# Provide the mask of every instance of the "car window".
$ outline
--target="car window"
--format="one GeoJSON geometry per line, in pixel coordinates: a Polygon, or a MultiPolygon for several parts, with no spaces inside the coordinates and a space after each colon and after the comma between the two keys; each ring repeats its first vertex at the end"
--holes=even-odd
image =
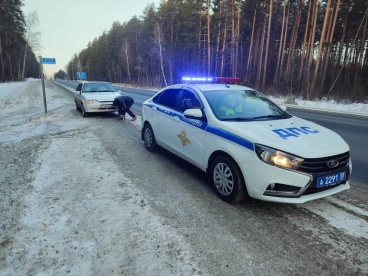
{"type": "Polygon", "coordinates": [[[96,83],[87,83],[83,85],[82,93],[83,92],[88,92],[86,93],[93,92],[114,92],[115,90],[113,86],[109,83],[102,83],[104,84],[96,83]]]}
{"type": "Polygon", "coordinates": [[[180,100],[179,103],[179,108],[178,106],[179,111],[184,112],[186,109],[201,108],[201,106],[200,102],[194,93],[194,92],[184,89],[180,100]]]}
{"type": "Polygon", "coordinates": [[[115,90],[113,86],[109,83],[105,83],[105,84],[99,86],[99,92],[114,92],[115,90]]]}
{"type": "Polygon", "coordinates": [[[167,89],[161,93],[156,97],[153,100],[154,102],[167,107],[174,109],[176,109],[176,105],[178,98],[178,94],[179,96],[180,89],[167,89]]]}

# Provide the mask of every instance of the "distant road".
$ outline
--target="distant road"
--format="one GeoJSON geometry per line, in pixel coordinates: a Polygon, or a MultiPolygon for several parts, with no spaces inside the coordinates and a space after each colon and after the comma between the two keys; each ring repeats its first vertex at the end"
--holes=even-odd
{"type": "MultiPolygon", "coordinates": [[[[337,133],[348,143],[350,147],[353,166],[353,172],[350,181],[353,183],[357,182],[358,183],[368,185],[368,117],[363,116],[340,113],[311,110],[292,107],[288,107],[287,111],[293,115],[314,122],[330,129],[337,133]]],[[[135,101],[133,108],[140,111],[143,102],[150,97],[157,91],[114,86],[115,88],[129,94],[135,101]]],[[[76,88],[78,83],[74,81],[56,81],[58,82],[71,87],[76,88]]]]}
{"type": "Polygon", "coordinates": [[[355,115],[348,115],[341,113],[335,113],[294,108],[289,107],[287,111],[291,114],[316,123],[328,128],[338,133],[350,146],[353,165],[353,172],[351,177],[351,181],[354,182],[356,181],[368,185],[368,115],[367,117],[355,115]]]}

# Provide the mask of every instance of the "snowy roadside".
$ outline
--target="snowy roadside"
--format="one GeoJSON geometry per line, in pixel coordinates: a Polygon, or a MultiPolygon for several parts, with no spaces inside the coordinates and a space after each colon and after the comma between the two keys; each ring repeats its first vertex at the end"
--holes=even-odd
{"type": "MultiPolygon", "coordinates": [[[[155,214],[149,203],[135,183],[129,180],[106,152],[87,121],[73,115],[70,97],[63,96],[56,85],[47,82],[47,93],[51,108],[47,114],[43,114],[40,80],[17,87],[2,98],[13,108],[1,108],[0,117],[3,125],[0,131],[0,216],[0,275],[195,275],[206,274],[197,263],[198,256],[193,252],[182,236],[164,222],[159,215],[155,214]]],[[[4,86],[0,84],[0,94],[4,86]]]]}
{"type": "Polygon", "coordinates": [[[310,101],[298,99],[294,99],[295,104],[289,104],[287,98],[281,97],[270,97],[275,103],[280,104],[286,105],[288,107],[298,108],[305,109],[339,113],[352,114],[364,116],[368,116],[368,103],[353,103],[343,102],[338,102],[334,100],[328,100],[324,99],[320,101],[310,101]]]}

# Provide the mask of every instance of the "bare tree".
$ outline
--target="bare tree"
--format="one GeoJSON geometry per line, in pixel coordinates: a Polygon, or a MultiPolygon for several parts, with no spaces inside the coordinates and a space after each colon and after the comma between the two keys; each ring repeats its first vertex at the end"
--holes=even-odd
{"type": "Polygon", "coordinates": [[[130,61],[130,46],[127,38],[125,38],[122,45],[121,50],[123,59],[123,63],[124,63],[126,68],[129,82],[131,82],[131,77],[130,66],[131,68],[130,61]]]}
{"type": "Polygon", "coordinates": [[[276,72],[274,78],[274,83],[276,83],[280,77],[284,62],[285,56],[286,40],[288,32],[288,28],[290,9],[290,1],[286,0],[283,5],[283,17],[282,21],[279,48],[278,54],[278,58],[276,72]]]}
{"type": "Polygon", "coordinates": [[[336,23],[338,17],[338,13],[340,9],[340,0],[338,0],[334,3],[333,3],[331,8],[332,10],[331,12],[333,13],[330,20],[330,27],[327,34],[326,53],[325,59],[322,76],[322,83],[324,82],[326,77],[326,73],[328,69],[331,51],[333,40],[334,35],[335,31],[336,23]]]}
{"type": "Polygon", "coordinates": [[[263,75],[262,84],[262,89],[264,89],[266,80],[267,70],[268,60],[268,56],[270,41],[271,26],[273,9],[273,0],[270,0],[269,14],[268,17],[268,29],[266,43],[266,47],[264,63],[263,75]]]}
{"type": "Polygon", "coordinates": [[[206,14],[207,16],[207,76],[211,75],[210,74],[211,68],[211,31],[210,27],[211,21],[210,11],[211,5],[211,1],[209,0],[207,0],[206,14]]]}
{"type": "Polygon", "coordinates": [[[325,13],[323,26],[320,40],[319,44],[318,53],[317,57],[316,64],[312,81],[312,87],[311,85],[312,91],[314,91],[315,93],[317,86],[317,78],[319,78],[318,74],[319,72],[321,61],[323,57],[322,55],[324,44],[326,40],[326,34],[328,26],[328,24],[330,16],[331,6],[332,0],[328,0],[326,9],[325,13]]]}
{"type": "Polygon", "coordinates": [[[252,28],[251,35],[251,39],[249,49],[249,51],[246,70],[246,79],[249,80],[251,76],[250,76],[252,60],[253,60],[253,52],[254,39],[255,29],[257,14],[258,4],[258,0],[256,0],[254,12],[252,28]]]}
{"type": "Polygon", "coordinates": [[[162,28],[161,24],[158,22],[155,24],[154,31],[154,41],[157,47],[157,49],[159,57],[160,64],[160,68],[164,82],[165,86],[167,86],[167,82],[164,70],[164,63],[163,58],[164,60],[163,53],[163,49],[164,39],[163,35],[162,28]]]}
{"type": "Polygon", "coordinates": [[[26,40],[24,48],[23,63],[21,77],[22,80],[24,80],[25,73],[25,69],[27,54],[28,47],[31,47],[33,51],[37,51],[41,49],[40,41],[41,33],[34,30],[36,29],[36,28],[39,24],[39,18],[37,12],[38,11],[34,11],[30,13],[29,13],[26,18],[26,40]]]}

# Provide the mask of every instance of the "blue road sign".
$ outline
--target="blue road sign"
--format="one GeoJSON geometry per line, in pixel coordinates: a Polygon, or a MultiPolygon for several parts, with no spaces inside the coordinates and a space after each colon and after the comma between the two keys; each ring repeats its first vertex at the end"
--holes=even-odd
{"type": "Polygon", "coordinates": [[[56,59],[54,58],[42,58],[42,63],[45,64],[56,64],[56,59]]]}
{"type": "Polygon", "coordinates": [[[86,72],[77,72],[76,74],[76,78],[79,79],[84,79],[85,81],[86,77],[86,72]]]}

